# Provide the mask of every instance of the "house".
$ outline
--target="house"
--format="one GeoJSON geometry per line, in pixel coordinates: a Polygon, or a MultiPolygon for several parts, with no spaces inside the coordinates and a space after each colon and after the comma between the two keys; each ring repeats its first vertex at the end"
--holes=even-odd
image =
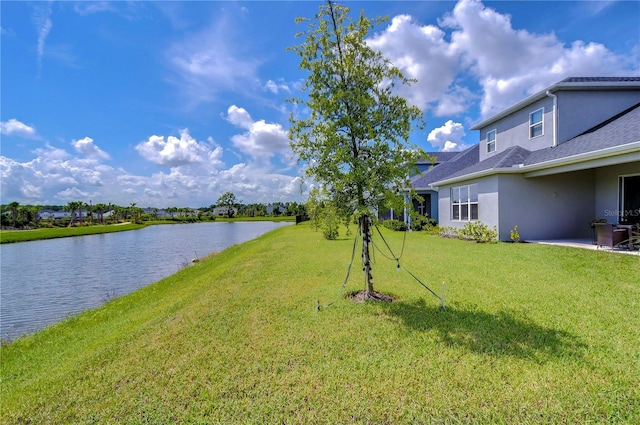
{"type": "MultiPolygon", "coordinates": [[[[420,174],[411,178],[411,184],[415,191],[422,199],[423,201],[413,200],[413,207],[415,211],[438,222],[439,220],[438,191],[436,187],[431,187],[432,183],[436,182],[443,178],[478,162],[478,145],[475,145],[461,152],[427,152],[431,157],[435,158],[430,167],[420,174]]],[[[404,221],[408,221],[406,217],[404,221]]]]}
{"type": "Polygon", "coordinates": [[[437,196],[437,220],[440,226],[462,227],[466,222],[478,220],[497,229],[500,240],[510,240],[510,230],[517,225],[522,239],[542,239],[589,238],[591,234],[590,221],[604,219],[610,223],[640,224],[640,77],[594,77],[590,78],[568,78],[512,106],[471,128],[480,132],[480,143],[413,178],[413,185],[416,190],[430,196],[432,212],[434,200],[437,196]]]}
{"type": "Polygon", "coordinates": [[[67,211],[65,211],[45,209],[46,210],[41,210],[37,212],[38,219],[52,219],[56,220],[65,218],[69,218],[71,217],[71,213],[67,211]]]}
{"type": "MultiPolygon", "coordinates": [[[[227,206],[218,206],[213,208],[212,214],[215,216],[227,216],[229,211],[229,207],[227,206]]],[[[238,215],[237,214],[239,209],[235,207],[231,207],[232,212],[233,210],[232,216],[238,215]]]]}

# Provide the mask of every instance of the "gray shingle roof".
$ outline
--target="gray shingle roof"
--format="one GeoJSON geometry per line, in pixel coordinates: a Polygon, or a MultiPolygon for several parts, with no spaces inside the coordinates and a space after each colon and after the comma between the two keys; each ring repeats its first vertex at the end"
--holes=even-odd
{"type": "Polygon", "coordinates": [[[497,154],[481,162],[478,162],[466,168],[448,176],[445,178],[453,178],[475,173],[482,171],[493,169],[507,168],[511,168],[515,165],[522,164],[531,153],[532,152],[519,146],[512,146],[497,154]]]}
{"type": "MultiPolygon", "coordinates": [[[[446,162],[450,160],[460,153],[459,151],[452,151],[450,152],[426,152],[427,155],[432,156],[436,158],[435,163],[439,163],[446,162]]],[[[417,164],[431,164],[432,162],[429,158],[429,160],[425,159],[417,160],[417,164]]]]}
{"type": "Polygon", "coordinates": [[[479,161],[479,145],[477,144],[463,151],[457,152],[438,152],[438,161],[442,161],[436,166],[416,176],[411,179],[412,186],[417,189],[423,189],[428,188],[431,183],[445,179],[461,170],[466,168],[479,161]],[[444,160],[445,157],[449,159],[444,160]]]}
{"type": "Polygon", "coordinates": [[[580,83],[603,82],[631,82],[640,81],[640,77],[570,77],[561,81],[561,83],[580,83]]]}
{"type": "MultiPolygon", "coordinates": [[[[519,146],[513,146],[481,162],[476,158],[476,162],[463,169],[457,168],[457,170],[446,175],[434,174],[437,178],[430,178],[420,182],[420,186],[414,184],[415,187],[426,187],[430,183],[452,178],[460,177],[488,170],[510,169],[521,164],[528,166],[604,149],[640,141],[640,103],[639,103],[577,136],[555,147],[551,147],[535,151],[530,151],[519,146]]],[[[435,171],[443,165],[434,168],[435,171]]]]}

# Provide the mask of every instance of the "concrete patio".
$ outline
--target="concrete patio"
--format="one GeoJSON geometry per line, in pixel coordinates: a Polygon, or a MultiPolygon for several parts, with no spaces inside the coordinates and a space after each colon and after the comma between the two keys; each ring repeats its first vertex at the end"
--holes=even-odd
{"type": "Polygon", "coordinates": [[[631,251],[625,248],[617,248],[613,249],[605,247],[599,247],[593,243],[591,239],[560,239],[556,240],[529,240],[526,242],[533,243],[544,244],[549,245],[564,246],[585,249],[606,251],[610,252],[640,256],[640,251],[636,250],[635,251],[631,251]]]}

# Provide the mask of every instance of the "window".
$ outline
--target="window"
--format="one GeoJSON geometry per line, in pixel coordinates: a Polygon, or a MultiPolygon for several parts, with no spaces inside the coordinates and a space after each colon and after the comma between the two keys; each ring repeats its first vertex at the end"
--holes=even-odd
{"type": "Polygon", "coordinates": [[[487,133],[487,153],[495,152],[496,148],[496,130],[492,130],[487,133]]]}
{"type": "Polygon", "coordinates": [[[463,221],[478,220],[478,184],[473,184],[464,186],[454,187],[451,190],[452,220],[459,221],[463,221]]]}
{"type": "Polygon", "coordinates": [[[534,138],[543,135],[543,120],[544,108],[540,108],[530,114],[530,123],[529,128],[530,138],[534,138]]]}

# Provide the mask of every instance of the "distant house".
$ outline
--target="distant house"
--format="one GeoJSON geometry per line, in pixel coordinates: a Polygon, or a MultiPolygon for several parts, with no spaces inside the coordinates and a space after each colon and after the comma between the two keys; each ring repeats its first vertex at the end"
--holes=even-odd
{"type": "Polygon", "coordinates": [[[517,225],[522,239],[588,238],[591,234],[589,223],[595,219],[604,219],[611,224],[640,223],[640,77],[617,78],[599,77],[595,78],[568,78],[510,107],[473,127],[480,132],[480,143],[414,177],[412,184],[417,191],[430,197],[432,217],[437,217],[440,226],[462,227],[466,222],[478,220],[497,229],[500,240],[509,240],[511,230],[517,225]],[[437,213],[433,202],[437,196],[437,213]]]}
{"type": "Polygon", "coordinates": [[[285,213],[286,211],[286,206],[281,204],[268,204],[266,207],[266,214],[269,215],[275,215],[274,213],[277,209],[277,215],[281,215],[285,213]]]}
{"type": "MultiPolygon", "coordinates": [[[[225,206],[217,206],[219,207],[214,207],[212,214],[215,216],[227,216],[229,207],[225,206]]],[[[230,208],[233,210],[233,216],[237,215],[238,209],[239,208],[233,207],[230,208]]]]}
{"type": "Polygon", "coordinates": [[[45,210],[40,210],[37,214],[39,219],[52,219],[57,220],[55,219],[71,218],[71,213],[67,211],[58,211],[47,209],[45,210]]]}

